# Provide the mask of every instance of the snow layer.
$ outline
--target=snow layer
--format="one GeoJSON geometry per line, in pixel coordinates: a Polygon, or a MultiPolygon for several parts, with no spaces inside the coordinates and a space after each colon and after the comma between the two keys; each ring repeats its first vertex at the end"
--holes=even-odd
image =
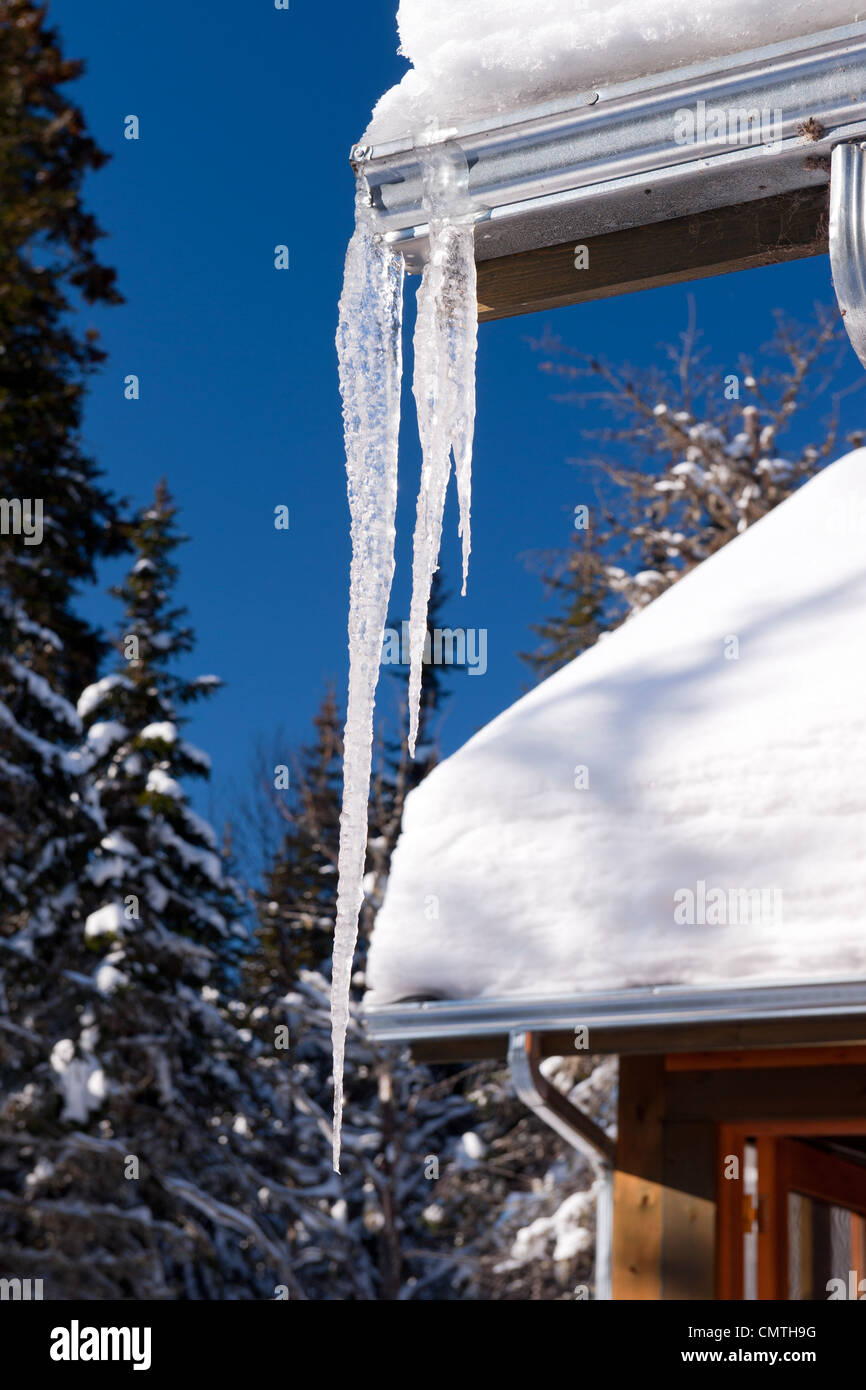
{"type": "Polygon", "coordinates": [[[87,719],[105,700],[116,688],[132,689],[132,682],[125,675],[117,673],[108,675],[86,687],[79,698],[77,706],[77,713],[82,720],[87,719]]]}
{"type": "Polygon", "coordinates": [[[413,996],[464,997],[578,992],[651,985],[859,977],[866,975],[866,939],[862,919],[866,856],[866,449],[841,459],[613,633],[519,701],[441,765],[411,794],[369,956],[370,1002],[379,1004],[413,996]]]}
{"type": "Polygon", "coordinates": [[[124,906],[118,902],[112,902],[102,907],[88,916],[85,923],[85,939],[89,942],[98,941],[101,937],[106,936],[113,938],[119,936],[123,931],[126,924],[124,913],[124,906]]]}
{"type": "Polygon", "coordinates": [[[164,742],[168,744],[174,743],[177,739],[178,734],[177,727],[172,721],[158,721],[149,724],[141,730],[140,739],[144,742],[164,742]]]}
{"type": "Polygon", "coordinates": [[[60,1119],[78,1123],[86,1123],[91,1110],[99,1109],[104,1100],[106,1092],[105,1076],[99,1063],[82,1047],[82,1056],[77,1056],[74,1042],[70,1039],[62,1039],[54,1045],[51,1055],[51,1066],[56,1075],[58,1088],[63,1098],[63,1110],[60,1119]]]}
{"type": "Polygon", "coordinates": [[[432,125],[447,129],[470,121],[500,115],[615,81],[622,81],[851,23],[866,15],[866,8],[848,0],[791,0],[784,6],[761,0],[668,0],[662,5],[640,0],[400,0],[398,19],[402,53],[414,66],[377,104],[364,143],[377,143],[420,134],[432,125]]]}

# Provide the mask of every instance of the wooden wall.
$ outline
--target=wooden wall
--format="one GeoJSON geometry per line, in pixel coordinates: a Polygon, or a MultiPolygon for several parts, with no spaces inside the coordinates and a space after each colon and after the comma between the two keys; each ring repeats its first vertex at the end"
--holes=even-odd
{"type": "MultiPolygon", "coordinates": [[[[863,1047],[846,1050],[793,1049],[753,1054],[719,1054],[717,1058],[672,1056],[621,1057],[618,1153],[614,1187],[613,1297],[617,1299],[670,1300],[714,1299],[717,1295],[716,1187],[725,1157],[719,1126],[734,1128],[745,1125],[780,1134],[832,1134],[863,1129],[866,1124],[866,1065],[863,1047]]],[[[729,1228],[721,1233],[723,1243],[737,1237],[728,1217],[729,1228]]]]}

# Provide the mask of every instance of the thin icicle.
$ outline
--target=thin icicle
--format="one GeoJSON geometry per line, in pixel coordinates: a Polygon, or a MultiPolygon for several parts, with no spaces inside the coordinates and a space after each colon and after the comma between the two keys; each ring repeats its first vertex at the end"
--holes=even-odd
{"type": "Polygon", "coordinates": [[[465,212],[465,195],[457,178],[452,157],[430,150],[425,172],[428,196],[431,202],[429,258],[417,296],[413,385],[422,451],[422,465],[414,540],[412,601],[410,610],[409,749],[414,758],[419,718],[423,655],[432,580],[438,566],[443,514],[453,452],[457,477],[463,557],[463,591],[465,595],[470,549],[471,462],[475,411],[475,364],[477,337],[477,301],[473,227],[465,212]]]}
{"type": "Polygon", "coordinates": [[[394,567],[395,520],[402,355],[401,337],[403,262],[374,232],[369,208],[359,190],[355,230],[347,252],[337,340],[343,408],[352,545],[349,629],[350,673],[344,744],[344,783],[339,855],[339,882],[333,956],[331,1007],[334,1078],[333,1166],[339,1172],[343,1099],[343,1078],[351,980],[361,904],[366,853],[375,694],[394,567]]]}
{"type": "Polygon", "coordinates": [[[466,595],[471,547],[471,476],[476,400],[477,298],[474,237],[470,235],[468,246],[463,249],[469,260],[462,267],[467,288],[458,310],[458,320],[455,325],[455,335],[462,350],[462,357],[457,375],[456,429],[453,445],[460,517],[458,534],[462,539],[462,596],[466,595]]]}

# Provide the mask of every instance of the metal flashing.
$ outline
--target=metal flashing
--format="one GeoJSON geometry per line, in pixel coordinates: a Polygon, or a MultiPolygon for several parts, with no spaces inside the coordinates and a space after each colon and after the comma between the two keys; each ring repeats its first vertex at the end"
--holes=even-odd
{"type": "MultiPolygon", "coordinates": [[[[827,182],[826,164],[835,144],[866,138],[866,22],[705,63],[579,94],[569,104],[549,103],[485,128],[476,123],[442,133],[441,143],[460,146],[469,168],[469,192],[476,219],[477,258],[483,260],[785,193],[827,182]],[[723,141],[700,120],[700,112],[723,111],[738,119],[723,141]],[[678,112],[696,111],[695,139],[677,140],[678,112]]],[[[408,141],[353,149],[353,160],[384,236],[403,253],[409,271],[421,270],[428,250],[420,151],[408,141]]]]}

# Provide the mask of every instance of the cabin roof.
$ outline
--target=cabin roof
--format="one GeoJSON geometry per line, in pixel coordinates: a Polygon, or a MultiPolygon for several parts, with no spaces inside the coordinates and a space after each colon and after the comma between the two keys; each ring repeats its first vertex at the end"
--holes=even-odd
{"type": "Polygon", "coordinates": [[[619,1051],[624,1030],[729,1025],[724,1045],[736,1046],[740,1026],[809,1018],[846,1020],[866,1010],[866,939],[861,918],[866,857],[866,623],[866,450],[857,450],[836,462],[622,626],[512,706],[443,763],[411,794],[368,958],[369,1014],[374,1031],[394,1037],[499,1037],[519,1026],[554,1031],[592,1021],[619,1051]]]}

